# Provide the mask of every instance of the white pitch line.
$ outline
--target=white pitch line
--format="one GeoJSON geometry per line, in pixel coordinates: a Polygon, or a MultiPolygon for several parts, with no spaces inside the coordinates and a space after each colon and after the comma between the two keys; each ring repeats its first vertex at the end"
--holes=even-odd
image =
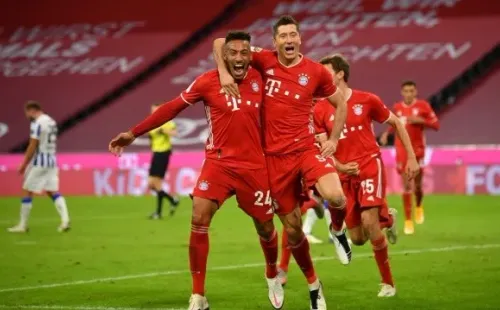
{"type": "MultiPolygon", "coordinates": [[[[115,281],[153,277],[182,274],[191,272],[186,269],[184,270],[177,270],[162,272],[156,272],[139,274],[123,276],[100,278],[88,280],[83,280],[75,281],[32,286],[19,287],[0,289],[0,293],[5,292],[21,291],[68,286],[115,281]]],[[[389,256],[412,254],[419,254],[439,252],[447,252],[464,250],[477,249],[499,248],[500,244],[483,244],[485,245],[465,246],[452,246],[436,248],[418,249],[412,249],[396,251],[391,251],[389,256]]],[[[251,263],[253,264],[232,265],[209,268],[208,271],[218,271],[242,269],[257,267],[261,267],[265,265],[264,263],[251,263]]],[[[353,259],[364,258],[368,258],[374,255],[370,253],[357,254],[359,255],[354,254],[353,259]]],[[[336,259],[336,257],[331,256],[329,257],[317,257],[312,260],[316,261],[323,261],[336,259]]]]}
{"type": "Polygon", "coordinates": [[[0,305],[0,309],[36,309],[59,310],[185,310],[180,308],[141,308],[119,307],[115,307],[93,306],[74,306],[52,305],[0,305]]]}

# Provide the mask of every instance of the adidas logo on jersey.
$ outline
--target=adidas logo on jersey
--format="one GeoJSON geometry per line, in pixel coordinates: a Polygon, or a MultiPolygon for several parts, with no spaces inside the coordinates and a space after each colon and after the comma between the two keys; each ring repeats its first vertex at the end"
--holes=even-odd
{"type": "Polygon", "coordinates": [[[274,70],[272,69],[270,69],[266,71],[266,74],[270,75],[274,75],[274,70]]]}

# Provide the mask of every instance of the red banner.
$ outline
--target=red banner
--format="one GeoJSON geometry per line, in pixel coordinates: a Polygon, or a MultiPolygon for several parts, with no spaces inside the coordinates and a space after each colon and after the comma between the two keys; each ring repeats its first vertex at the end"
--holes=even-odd
{"type": "Polygon", "coordinates": [[[27,138],[29,125],[24,118],[22,106],[26,100],[39,100],[44,110],[59,122],[99,98],[134,75],[187,38],[195,31],[210,21],[232,1],[228,0],[216,1],[206,8],[197,9],[202,2],[198,0],[187,0],[176,2],[174,6],[168,1],[148,0],[147,5],[142,1],[65,1],[50,0],[46,1],[11,1],[7,9],[0,10],[0,78],[2,109],[0,116],[0,152],[6,151],[27,138]]]}

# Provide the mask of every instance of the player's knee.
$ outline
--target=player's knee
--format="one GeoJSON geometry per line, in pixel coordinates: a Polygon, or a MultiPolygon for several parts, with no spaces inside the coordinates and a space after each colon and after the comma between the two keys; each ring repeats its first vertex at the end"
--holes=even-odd
{"type": "Polygon", "coordinates": [[[378,235],[381,230],[378,215],[378,209],[374,208],[366,211],[364,211],[361,215],[363,229],[371,236],[378,235]]]}
{"type": "Polygon", "coordinates": [[[344,194],[342,190],[340,189],[328,189],[324,195],[326,197],[322,197],[325,198],[330,204],[330,205],[336,208],[343,208],[345,207],[346,199],[344,194]]]}
{"type": "Polygon", "coordinates": [[[258,235],[262,238],[266,240],[270,240],[273,235],[275,231],[273,220],[262,223],[256,222],[256,224],[255,224],[258,235]]]}
{"type": "Polygon", "coordinates": [[[352,243],[357,246],[361,246],[365,244],[368,238],[367,237],[364,232],[363,228],[360,226],[359,226],[354,229],[350,229],[349,232],[349,236],[351,240],[352,243]]]}
{"type": "Polygon", "coordinates": [[[365,244],[367,240],[364,236],[350,236],[351,241],[354,245],[359,246],[361,246],[365,244]]]}
{"type": "Polygon", "coordinates": [[[214,209],[213,202],[208,201],[204,200],[200,200],[195,198],[193,202],[192,220],[192,224],[194,225],[209,226],[210,223],[214,213],[215,213],[214,209]]]}

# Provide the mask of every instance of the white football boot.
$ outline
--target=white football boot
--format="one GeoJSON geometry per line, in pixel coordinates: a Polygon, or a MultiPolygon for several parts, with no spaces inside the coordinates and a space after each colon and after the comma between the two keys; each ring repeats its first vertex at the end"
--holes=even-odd
{"type": "Polygon", "coordinates": [[[284,291],[283,287],[281,283],[281,279],[277,276],[274,278],[270,278],[272,279],[266,278],[266,279],[269,291],[268,293],[269,301],[270,301],[273,308],[278,310],[282,308],[284,303],[284,291]]]}

